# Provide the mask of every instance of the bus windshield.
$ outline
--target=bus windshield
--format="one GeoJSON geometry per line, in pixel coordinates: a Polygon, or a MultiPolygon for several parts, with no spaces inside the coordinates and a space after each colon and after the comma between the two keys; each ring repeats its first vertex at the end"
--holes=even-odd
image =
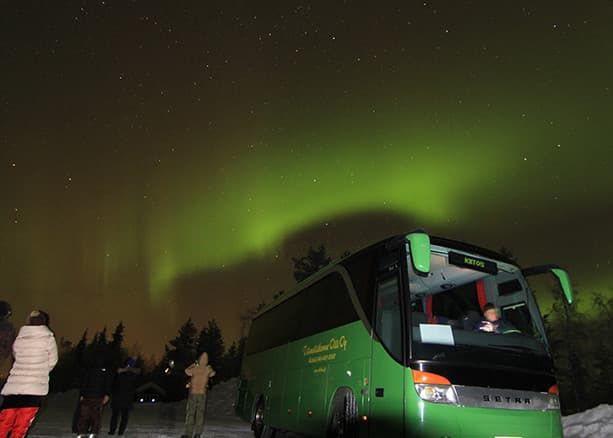
{"type": "Polygon", "coordinates": [[[431,267],[428,275],[417,273],[408,260],[410,304],[410,331],[413,359],[435,360],[441,357],[464,357],[468,360],[474,360],[477,353],[489,358],[496,356],[503,360],[508,360],[509,355],[522,355],[550,357],[542,320],[536,303],[519,268],[512,264],[489,258],[479,254],[433,245],[431,252],[431,267]]]}

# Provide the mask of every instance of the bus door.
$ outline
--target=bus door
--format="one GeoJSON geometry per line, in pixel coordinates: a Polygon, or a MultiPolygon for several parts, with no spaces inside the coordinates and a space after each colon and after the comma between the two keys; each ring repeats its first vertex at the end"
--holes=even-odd
{"type": "Polygon", "coordinates": [[[404,433],[404,407],[406,384],[405,378],[406,370],[403,364],[403,336],[401,312],[402,304],[400,292],[400,270],[397,263],[379,274],[376,290],[375,305],[372,325],[374,333],[372,337],[370,387],[370,414],[368,420],[370,437],[402,437],[404,433]]]}

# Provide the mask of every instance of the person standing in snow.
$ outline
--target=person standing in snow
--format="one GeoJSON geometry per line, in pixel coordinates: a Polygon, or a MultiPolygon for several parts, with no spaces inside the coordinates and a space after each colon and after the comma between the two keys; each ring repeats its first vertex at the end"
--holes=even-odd
{"type": "Polygon", "coordinates": [[[16,336],[15,330],[11,322],[9,321],[12,311],[10,304],[6,301],[0,301],[0,367],[11,353],[13,343],[16,336]]]}
{"type": "Polygon", "coordinates": [[[204,428],[204,419],[206,408],[206,396],[209,379],[216,374],[215,370],[208,364],[208,354],[204,351],[197,360],[185,370],[186,374],[191,377],[189,385],[189,395],[186,410],[185,431],[181,438],[200,438],[204,428]]]}
{"type": "Polygon", "coordinates": [[[129,414],[135,394],[137,380],[140,374],[140,369],[135,367],[135,360],[130,358],[126,360],[124,367],[118,369],[114,380],[111,401],[112,414],[110,424],[109,435],[115,434],[119,417],[121,417],[118,431],[118,435],[123,435],[127,426],[129,414]]]}
{"type": "Polygon", "coordinates": [[[111,369],[107,367],[105,355],[101,352],[97,352],[94,357],[92,366],[86,369],[81,379],[80,392],[79,411],[77,423],[77,431],[78,435],[83,437],[89,434],[97,435],[100,431],[102,412],[105,404],[109,401],[113,379],[113,375],[111,369]]]}
{"type": "MultiPolygon", "coordinates": [[[[9,319],[12,313],[10,304],[6,301],[0,301],[0,370],[2,370],[5,361],[10,355],[12,350],[12,346],[16,336],[15,329],[9,319]]],[[[3,396],[0,395],[0,408],[2,405],[3,396]]],[[[3,382],[0,382],[0,388],[1,386],[3,382]]]]}
{"type": "Polygon", "coordinates": [[[4,397],[4,401],[0,415],[0,438],[5,438],[10,434],[11,438],[24,438],[40,407],[43,399],[48,394],[49,386],[49,374],[58,361],[57,347],[54,335],[48,327],[49,321],[48,315],[44,311],[36,310],[31,312],[28,318],[27,325],[21,327],[12,347],[14,359],[7,381],[1,392],[4,397]]]}

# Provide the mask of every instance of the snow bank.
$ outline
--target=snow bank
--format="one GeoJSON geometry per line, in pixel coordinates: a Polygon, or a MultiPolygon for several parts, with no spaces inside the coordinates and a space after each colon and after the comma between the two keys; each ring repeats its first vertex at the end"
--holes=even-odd
{"type": "Polygon", "coordinates": [[[565,438],[608,438],[613,437],[613,406],[604,404],[588,410],[562,418],[562,422],[565,438]]]}
{"type": "Polygon", "coordinates": [[[235,412],[235,404],[238,392],[238,388],[240,382],[239,378],[233,378],[223,382],[216,384],[209,392],[207,399],[207,414],[214,417],[227,417],[236,415],[235,412]]]}

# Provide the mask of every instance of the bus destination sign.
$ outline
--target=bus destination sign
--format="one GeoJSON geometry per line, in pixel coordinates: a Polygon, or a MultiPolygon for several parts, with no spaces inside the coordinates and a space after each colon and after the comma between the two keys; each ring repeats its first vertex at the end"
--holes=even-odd
{"type": "Polygon", "coordinates": [[[498,268],[496,263],[494,262],[467,255],[454,252],[450,251],[448,254],[449,263],[458,266],[484,272],[495,275],[498,273],[498,268]]]}

